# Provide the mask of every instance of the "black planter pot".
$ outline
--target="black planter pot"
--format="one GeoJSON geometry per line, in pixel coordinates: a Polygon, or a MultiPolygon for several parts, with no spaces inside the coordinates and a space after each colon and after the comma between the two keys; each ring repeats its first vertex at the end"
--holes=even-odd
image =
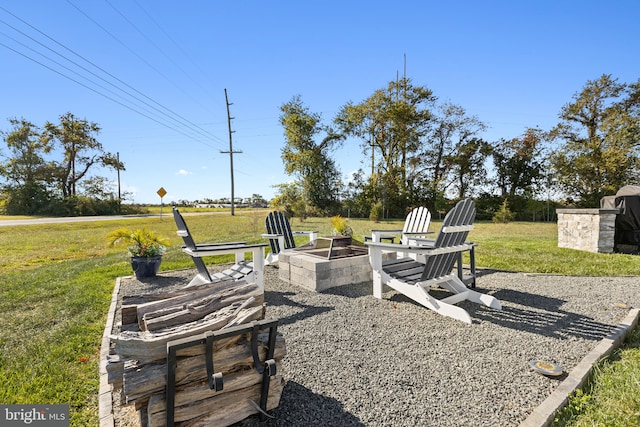
{"type": "Polygon", "coordinates": [[[151,257],[131,257],[131,265],[136,277],[137,278],[154,277],[158,271],[162,260],[162,255],[151,257]]]}

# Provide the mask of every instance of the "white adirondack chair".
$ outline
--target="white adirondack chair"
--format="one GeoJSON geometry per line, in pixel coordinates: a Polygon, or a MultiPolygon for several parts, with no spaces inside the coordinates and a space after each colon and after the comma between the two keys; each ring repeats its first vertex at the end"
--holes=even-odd
{"type": "Polygon", "coordinates": [[[422,305],[440,314],[472,324],[468,311],[454,304],[466,300],[496,309],[501,309],[501,303],[492,296],[468,289],[458,275],[453,272],[454,266],[459,259],[461,252],[472,250],[472,244],[466,242],[467,235],[472,228],[475,217],[475,206],[471,198],[460,202],[446,215],[441,228],[433,244],[425,245],[383,243],[377,242],[367,242],[373,273],[373,295],[377,298],[382,298],[383,285],[387,285],[422,305]],[[433,297],[429,292],[432,286],[437,286],[450,292],[450,296],[440,299],[433,297]],[[391,251],[409,255],[401,258],[383,261],[383,254],[391,251]]]}
{"type": "Polygon", "coordinates": [[[267,233],[262,235],[263,238],[268,239],[271,251],[267,256],[265,263],[267,265],[278,261],[278,256],[281,251],[291,250],[297,247],[293,236],[304,235],[309,237],[309,244],[314,244],[317,239],[318,231],[292,231],[290,223],[288,219],[284,213],[279,211],[272,211],[266,216],[265,223],[267,233]]]}
{"type": "Polygon", "coordinates": [[[184,245],[181,250],[192,258],[197,270],[197,274],[187,286],[191,286],[228,280],[237,280],[244,279],[248,282],[255,282],[260,288],[264,288],[263,281],[264,251],[265,244],[248,244],[241,242],[196,244],[183,217],[174,205],[173,210],[174,219],[178,228],[177,233],[183,239],[184,245]],[[208,270],[202,257],[209,256],[223,255],[225,254],[235,254],[236,259],[234,265],[224,271],[212,274],[208,270]],[[247,253],[252,253],[252,260],[245,259],[247,253]]]}
{"type": "Polygon", "coordinates": [[[402,230],[372,230],[372,234],[370,240],[374,242],[380,242],[386,239],[391,239],[400,234],[400,240],[402,244],[408,244],[410,238],[427,238],[431,217],[430,211],[425,207],[416,207],[408,215],[402,230]]]}

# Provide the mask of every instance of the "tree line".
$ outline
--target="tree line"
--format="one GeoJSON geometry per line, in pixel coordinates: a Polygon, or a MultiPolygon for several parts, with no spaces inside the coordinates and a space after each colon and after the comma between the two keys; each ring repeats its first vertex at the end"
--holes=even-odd
{"type": "Polygon", "coordinates": [[[110,214],[120,212],[120,196],[115,190],[109,180],[104,177],[89,174],[89,172],[99,166],[125,171],[125,167],[116,154],[105,151],[97,136],[101,129],[98,124],[75,117],[71,112],[59,116],[59,123],[46,122],[44,126],[40,127],[25,119],[9,118],[12,130],[0,132],[6,144],[7,153],[0,152],[2,159],[0,163],[0,207],[4,213],[12,215],[44,215],[65,216],[110,214]]]}
{"type": "Polygon", "coordinates": [[[552,218],[550,206],[554,206],[597,207],[602,196],[614,194],[621,186],[640,183],[640,81],[631,84],[621,83],[610,75],[604,74],[599,79],[587,82],[559,112],[559,122],[552,129],[526,128],[519,137],[486,142],[480,136],[487,126],[478,117],[470,115],[462,107],[449,102],[440,102],[429,88],[413,84],[410,78],[397,79],[359,103],[350,102],[341,107],[331,122],[323,122],[321,114],[312,112],[299,94],[281,106],[280,122],[284,130],[285,143],[282,152],[285,171],[295,177],[295,183],[281,185],[273,202],[297,216],[340,213],[363,217],[403,217],[410,208],[423,205],[435,212],[444,212],[458,199],[468,197],[476,198],[480,218],[490,218],[498,212],[512,211],[518,219],[535,220],[552,218]],[[358,143],[366,165],[346,185],[331,155],[339,146],[358,143]]]}
{"type": "MultiPolygon", "coordinates": [[[[359,103],[347,102],[330,121],[324,123],[321,114],[312,112],[299,94],[281,106],[279,120],[284,132],[284,142],[281,155],[286,173],[295,177],[294,182],[279,185],[271,204],[286,209],[290,215],[300,216],[340,214],[361,217],[404,217],[410,208],[422,205],[437,213],[447,211],[457,199],[475,197],[479,218],[489,219],[495,216],[528,220],[552,220],[556,206],[597,207],[602,196],[614,194],[621,186],[640,183],[639,151],[640,147],[640,81],[626,84],[606,74],[596,80],[588,81],[558,113],[559,122],[551,129],[526,128],[519,137],[488,142],[480,137],[487,127],[478,117],[468,114],[461,106],[439,100],[428,87],[414,84],[410,78],[397,79],[359,103]],[[363,166],[346,184],[332,154],[343,144],[357,144],[362,152],[363,166]]],[[[0,146],[0,211],[7,214],[48,215],[95,215],[122,212],[124,196],[109,179],[88,173],[102,166],[122,172],[126,168],[117,154],[107,152],[98,140],[99,125],[66,112],[56,123],[47,122],[41,128],[25,119],[9,119],[12,129],[0,132],[6,145],[5,152],[0,146]]]]}

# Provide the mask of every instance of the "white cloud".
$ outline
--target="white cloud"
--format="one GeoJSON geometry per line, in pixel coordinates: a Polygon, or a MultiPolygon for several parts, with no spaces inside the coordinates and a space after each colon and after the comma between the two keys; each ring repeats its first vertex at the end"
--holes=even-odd
{"type": "Polygon", "coordinates": [[[183,169],[181,169],[175,174],[178,175],[191,175],[191,172],[187,171],[183,169]]]}

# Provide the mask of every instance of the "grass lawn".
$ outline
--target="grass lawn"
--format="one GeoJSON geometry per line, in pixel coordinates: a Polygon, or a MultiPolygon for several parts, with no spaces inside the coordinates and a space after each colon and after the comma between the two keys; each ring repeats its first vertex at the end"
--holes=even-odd
{"type": "Polygon", "coordinates": [[[633,426],[640,426],[640,330],[636,329],[629,337],[626,344],[611,355],[601,361],[594,370],[591,380],[583,390],[578,390],[568,404],[557,416],[552,426],[556,427],[633,426]]]}
{"type": "MultiPolygon", "coordinates": [[[[71,426],[97,426],[98,359],[99,348],[116,277],[132,274],[124,248],[106,247],[105,236],[109,231],[122,226],[133,228],[144,226],[170,238],[172,245],[163,260],[162,271],[194,267],[191,259],[180,251],[181,240],[175,233],[176,227],[170,214],[170,207],[165,207],[165,217],[41,225],[0,227],[0,388],[0,403],[63,403],[71,405],[71,426]]],[[[612,275],[640,275],[640,257],[625,255],[605,255],[558,248],[556,224],[514,223],[506,224],[478,223],[469,238],[480,245],[475,253],[478,266],[513,271],[575,275],[607,276],[612,275]]],[[[185,217],[197,242],[216,242],[233,241],[262,242],[265,213],[238,209],[233,217],[228,214],[210,214],[185,217]]],[[[359,240],[372,229],[396,229],[402,227],[403,220],[376,223],[354,219],[349,222],[359,240]]],[[[303,223],[293,220],[293,229],[318,230],[321,235],[331,233],[329,218],[310,218],[303,223]]],[[[631,370],[640,371],[640,357],[636,356],[631,363],[631,370]]],[[[211,261],[230,262],[230,256],[211,261]]],[[[440,224],[435,221],[430,228],[436,231],[440,224]]],[[[640,389],[636,379],[635,394],[640,389]]]]}

